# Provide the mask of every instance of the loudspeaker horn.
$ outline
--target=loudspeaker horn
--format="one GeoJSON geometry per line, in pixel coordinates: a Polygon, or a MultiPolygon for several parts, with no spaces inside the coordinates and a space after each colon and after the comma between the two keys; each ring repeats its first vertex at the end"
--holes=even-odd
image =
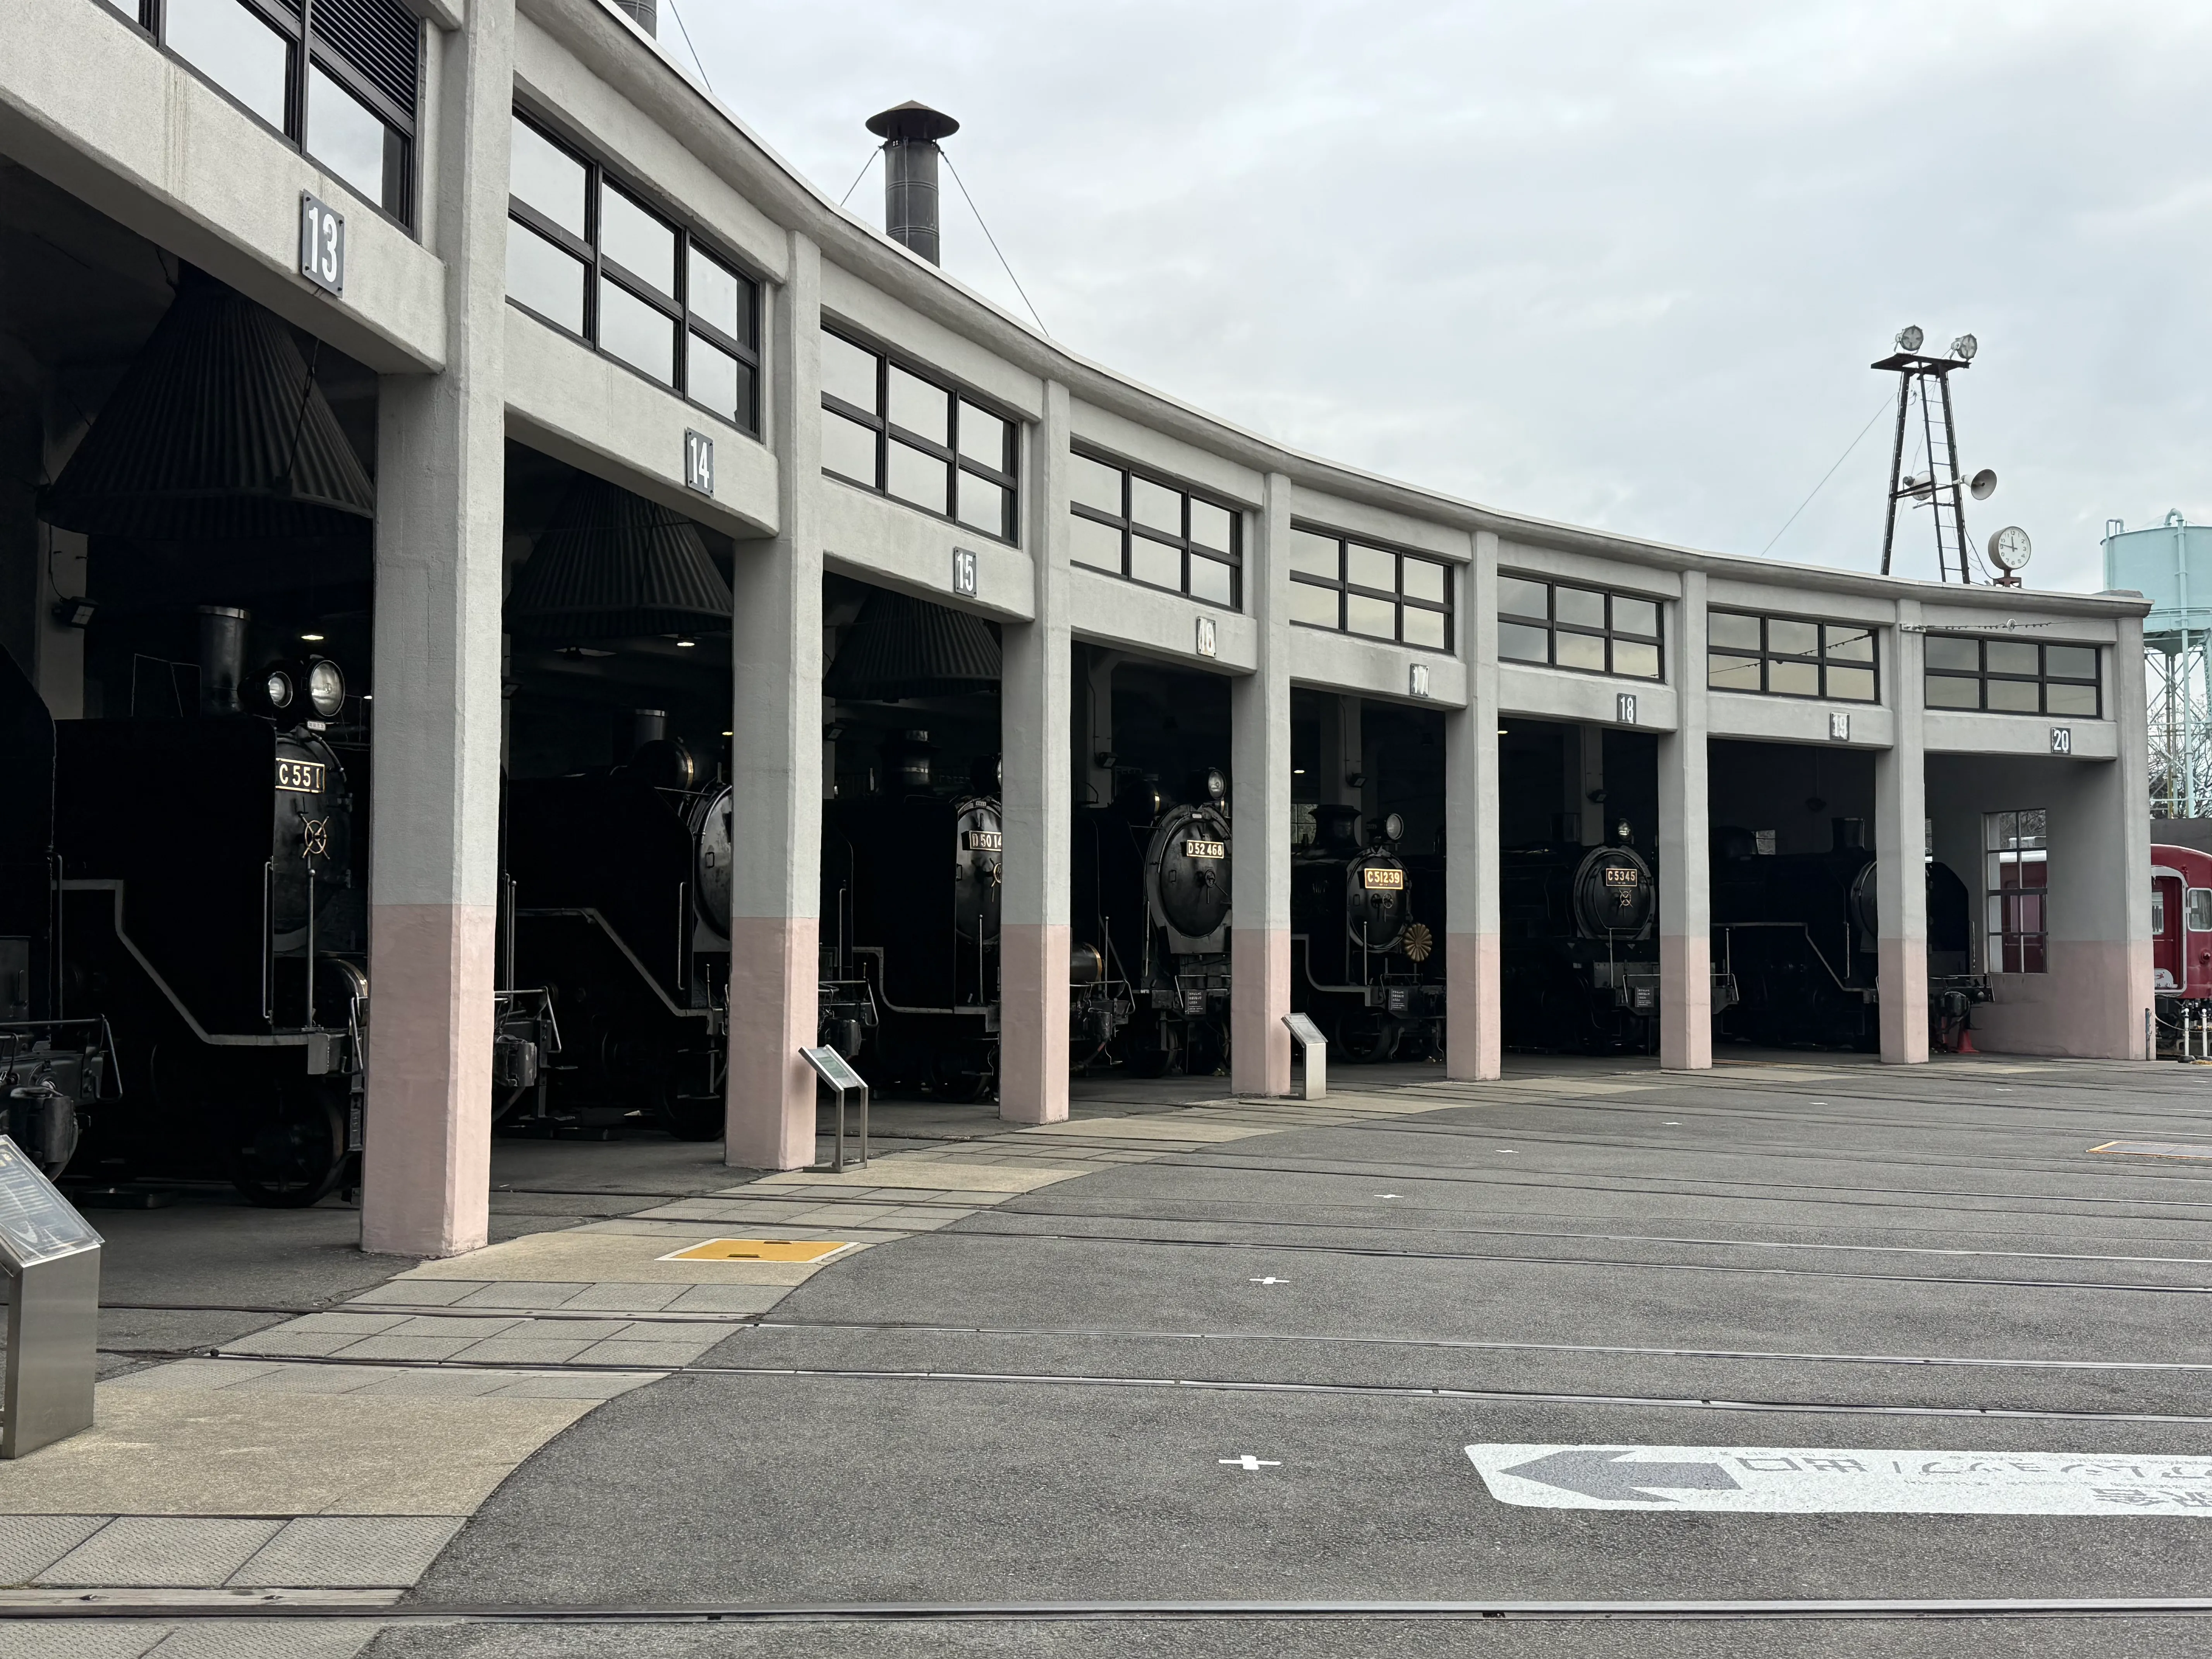
{"type": "Polygon", "coordinates": [[[1985,500],[1993,494],[1997,483],[1996,475],[1993,470],[1985,468],[1976,472],[1966,481],[1969,492],[1976,501],[1985,500]]]}

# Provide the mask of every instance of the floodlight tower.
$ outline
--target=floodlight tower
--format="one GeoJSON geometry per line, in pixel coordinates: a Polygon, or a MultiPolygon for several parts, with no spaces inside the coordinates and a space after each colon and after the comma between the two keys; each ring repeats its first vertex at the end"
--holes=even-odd
{"type": "Polygon", "coordinates": [[[1948,380],[1951,374],[1969,367],[1978,346],[1972,334],[1961,335],[1952,343],[1948,357],[1922,355],[1923,331],[1910,325],[1896,336],[1897,352],[1871,367],[1899,374],[1899,387],[1881,566],[1883,574],[1891,574],[1899,501],[1930,507],[1935,520],[1939,580],[1972,581],[1962,503],[1969,493],[1978,501],[1986,499],[1996,489],[1996,474],[1986,468],[1966,478],[1960,475],[1948,380]],[[1917,405],[1927,459],[1926,472],[1917,476],[1904,472],[1904,447],[1912,409],[1917,405]]]}

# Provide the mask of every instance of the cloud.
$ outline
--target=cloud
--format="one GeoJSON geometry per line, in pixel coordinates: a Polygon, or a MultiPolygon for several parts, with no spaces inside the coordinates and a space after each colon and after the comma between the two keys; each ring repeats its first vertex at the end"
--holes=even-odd
{"type": "MultiPolygon", "coordinates": [[[[951,111],[964,125],[948,149],[1056,337],[1107,365],[1307,450],[1505,507],[1741,554],[1764,547],[1876,409],[1887,388],[1867,367],[1907,321],[1940,342],[1972,330],[1984,350],[1957,386],[1962,459],[2000,471],[1999,493],[1969,518],[1975,539],[2017,522],[2037,540],[2036,585],[2094,588],[2104,520],[2152,521],[2170,505],[2209,518],[2207,269],[2212,261],[2212,198],[2196,76],[2212,40],[2212,12],[2162,4],[1668,4],[1592,0],[1550,4],[1088,3],[858,0],[837,8],[688,1],[684,15],[717,88],[746,120],[825,188],[842,191],[869,152],[863,118],[910,96],[951,111]]],[[[1879,423],[1774,547],[1776,558],[1864,568],[1878,562],[1889,434],[1879,423]]],[[[963,203],[948,193],[945,264],[974,287],[1022,308],[963,203]]],[[[1898,568],[1932,575],[1932,537],[1915,521],[1898,568]]],[[[881,185],[871,178],[853,205],[878,215],[881,185]]]]}

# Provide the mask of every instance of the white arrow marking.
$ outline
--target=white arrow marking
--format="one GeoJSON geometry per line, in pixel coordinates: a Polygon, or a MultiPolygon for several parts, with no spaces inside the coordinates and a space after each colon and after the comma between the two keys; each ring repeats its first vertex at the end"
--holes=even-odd
{"type": "Polygon", "coordinates": [[[1397,1199],[1400,1195],[1394,1193],[1385,1193],[1373,1195],[1377,1199],[1397,1199]]]}
{"type": "Polygon", "coordinates": [[[1272,1285],[1287,1282],[1286,1280],[1272,1276],[1251,1278],[1249,1282],[1267,1285],[1272,1285]]]}
{"type": "Polygon", "coordinates": [[[1528,1507],[1712,1512],[2091,1515],[2212,1518],[2212,1457],[2156,1455],[2039,1453],[1893,1449],[1479,1443],[1464,1449],[1493,1498],[1528,1507]]]}
{"type": "Polygon", "coordinates": [[[1279,1461],[1260,1459],[1249,1453],[1235,1458],[1226,1458],[1217,1461],[1222,1465],[1239,1467],[1246,1472],[1255,1472],[1264,1467],[1280,1467],[1279,1461]]]}

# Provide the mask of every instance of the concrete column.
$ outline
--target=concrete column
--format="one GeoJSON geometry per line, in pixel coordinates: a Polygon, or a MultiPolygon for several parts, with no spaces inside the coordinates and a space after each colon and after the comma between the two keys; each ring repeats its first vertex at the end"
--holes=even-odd
{"type": "Polygon", "coordinates": [[[1056,1122],[1068,1116],[1069,866],[1073,823],[1071,808],[1071,642],[1067,538],[1069,427],[1067,389],[1048,381],[1042,417],[1032,437],[1028,541],[1034,568],[1035,620],[1005,625],[1001,712],[1005,847],[1000,933],[1000,1117],[1011,1121],[1056,1122]]]}
{"type": "Polygon", "coordinates": [[[2104,834],[2117,850],[2111,860],[2120,891],[2112,899],[2114,990],[2109,1053],[2114,1056],[2155,1060],[2154,1039],[2147,1035],[2145,1018],[2153,1006],[2153,962],[2149,927],[2150,881],[2147,675],[2141,617],[2120,619],[2107,672],[2111,699],[2106,708],[2118,726],[2118,758],[2097,769],[2094,784],[2104,834]]]}
{"type": "Polygon", "coordinates": [[[447,367],[436,376],[386,376],[380,385],[374,622],[369,968],[371,1001],[361,1243],[368,1252],[436,1256],[483,1246],[487,1231],[501,703],[504,425],[505,253],[514,19],[513,0],[476,0],[464,30],[427,34],[434,147],[425,169],[425,228],[446,267],[447,367]]]}
{"type": "Polygon", "coordinates": [[[1446,1074],[1455,1080],[1494,1080],[1501,1075],[1502,1028],[1500,1017],[1498,700],[1497,653],[1497,538],[1492,532],[1477,532],[1474,561],[1463,574],[1460,598],[1461,654],[1468,665],[1469,706],[1446,714],[1446,860],[1448,891],[1446,948],[1446,1074]]]}
{"type": "Polygon", "coordinates": [[[1283,1096],[1290,1091],[1291,1060],[1290,1037],[1281,1021],[1290,1012],[1291,657],[1286,548],[1290,532],[1291,482],[1285,475],[1269,474],[1256,523],[1253,554],[1246,559],[1246,597],[1259,634],[1256,672],[1231,681],[1231,783],[1235,833],[1231,933],[1232,973],[1231,1087],[1240,1095],[1283,1096]]]}
{"type": "Polygon", "coordinates": [[[1904,625],[1917,625],[1923,614],[1918,600],[1903,599],[1884,651],[1884,700],[1893,714],[1895,737],[1893,745],[1875,757],[1875,838],[1881,1053],[1885,1064],[1923,1064],[1929,1058],[1928,957],[1925,864],[1927,809],[1923,714],[1923,635],[1904,625]]]}
{"type": "Polygon", "coordinates": [[[1662,987],[1661,1065],[1669,1070],[1708,1069],[1711,1064],[1709,791],[1707,738],[1705,574],[1685,572],[1683,599],[1675,609],[1674,648],[1670,666],[1677,692],[1678,728],[1659,737],[1657,763],[1659,821],[1658,869],[1662,987]]]}
{"type": "Polygon", "coordinates": [[[820,252],[814,241],[792,232],[787,283],[772,295],[768,358],[769,436],[779,462],[779,534],[738,545],[733,571],[732,841],[742,854],[733,880],[725,1160],[734,1168],[790,1169],[811,1164],[815,1149],[816,1082],[797,1052],[817,1041],[819,896],[822,781],[823,566],[815,517],[820,483],[820,252]]]}

